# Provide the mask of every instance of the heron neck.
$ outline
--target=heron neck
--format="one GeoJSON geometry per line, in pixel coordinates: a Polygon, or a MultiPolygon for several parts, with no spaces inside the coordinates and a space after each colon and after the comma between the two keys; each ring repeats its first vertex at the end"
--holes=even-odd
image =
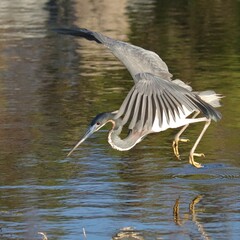
{"type": "Polygon", "coordinates": [[[114,120],[116,121],[110,121],[113,123],[113,127],[111,131],[109,132],[108,139],[109,144],[113,147],[112,148],[116,149],[120,151],[126,151],[132,148],[139,142],[142,140],[142,135],[140,132],[136,132],[132,131],[126,138],[122,139],[119,136],[122,130],[121,120],[119,119],[114,120]]]}

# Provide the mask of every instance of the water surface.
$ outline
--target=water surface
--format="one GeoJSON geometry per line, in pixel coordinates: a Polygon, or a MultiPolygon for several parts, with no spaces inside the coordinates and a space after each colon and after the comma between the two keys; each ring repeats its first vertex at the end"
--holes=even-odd
{"type": "Polygon", "coordinates": [[[61,1],[1,0],[0,5],[0,109],[0,239],[43,239],[37,232],[43,232],[51,239],[85,239],[84,231],[88,239],[119,239],[132,236],[138,239],[237,239],[240,234],[240,206],[239,191],[240,176],[239,149],[240,111],[238,106],[240,98],[240,2],[232,0],[226,1],[174,1],[142,1],[138,0],[108,1],[61,1]],[[65,156],[82,135],[91,119],[99,112],[117,110],[133,84],[131,77],[119,61],[101,46],[94,43],[56,34],[51,29],[66,25],[84,27],[102,32],[112,37],[132,43],[157,52],[167,63],[172,74],[188,83],[197,91],[211,89],[224,95],[223,104],[220,110],[223,116],[220,122],[212,123],[198,148],[198,152],[204,152],[207,157],[195,159],[205,165],[201,170],[188,165],[188,152],[204,125],[195,123],[183,136],[192,141],[180,145],[182,161],[176,160],[172,152],[171,145],[176,130],[169,130],[162,133],[151,135],[129,152],[119,152],[112,149],[107,142],[108,125],[88,140],[69,159],[65,156]]]}

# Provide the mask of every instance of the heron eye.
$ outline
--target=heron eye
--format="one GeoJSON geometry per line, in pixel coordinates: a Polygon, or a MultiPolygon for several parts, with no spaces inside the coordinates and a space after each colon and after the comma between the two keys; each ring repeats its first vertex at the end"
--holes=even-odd
{"type": "Polygon", "coordinates": [[[96,125],[100,125],[100,122],[97,122],[96,125]]]}

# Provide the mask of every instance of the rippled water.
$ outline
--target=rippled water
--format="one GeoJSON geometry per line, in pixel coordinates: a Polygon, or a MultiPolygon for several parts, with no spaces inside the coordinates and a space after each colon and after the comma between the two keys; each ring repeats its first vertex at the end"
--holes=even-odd
{"type": "Polygon", "coordinates": [[[240,200],[239,141],[240,59],[240,2],[232,0],[226,1],[174,1],[146,1],[137,0],[110,1],[65,1],[1,0],[0,5],[0,167],[0,239],[42,239],[41,231],[50,239],[216,239],[237,239],[240,234],[240,200]],[[56,34],[51,29],[65,25],[83,27],[103,32],[109,36],[135,44],[157,52],[166,62],[175,78],[179,78],[191,83],[192,87],[197,90],[213,89],[225,96],[221,110],[224,119],[217,123],[212,123],[197,150],[205,153],[206,158],[196,159],[205,165],[203,169],[197,169],[189,165],[187,160],[189,151],[203,125],[199,124],[191,126],[184,136],[192,141],[180,145],[182,161],[176,160],[172,152],[171,145],[175,130],[169,130],[159,134],[151,135],[129,152],[119,152],[112,149],[107,142],[108,125],[85,142],[70,158],[65,156],[82,135],[91,119],[99,112],[117,110],[133,83],[129,74],[119,62],[102,47],[94,43],[56,34]]]}

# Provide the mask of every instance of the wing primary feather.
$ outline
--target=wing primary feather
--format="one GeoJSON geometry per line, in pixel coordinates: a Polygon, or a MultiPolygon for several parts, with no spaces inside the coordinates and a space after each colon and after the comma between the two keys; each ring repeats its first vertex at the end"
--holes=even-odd
{"type": "Polygon", "coordinates": [[[153,117],[152,119],[153,112],[152,105],[151,96],[149,96],[147,97],[148,101],[148,105],[147,118],[145,125],[144,129],[145,127],[148,131],[149,130],[152,128],[153,117]]]}
{"type": "MultiPolygon", "coordinates": [[[[190,100],[188,97],[189,94],[182,94],[180,97],[181,104],[187,108],[187,110],[192,111],[194,111],[196,107],[196,106],[192,101],[188,101],[190,100]]],[[[185,113],[184,111],[183,109],[183,113],[185,113]]]]}
{"type": "Polygon", "coordinates": [[[123,122],[122,120],[123,125],[128,122],[129,119],[133,113],[132,112],[133,108],[134,110],[133,106],[135,105],[136,99],[137,91],[136,92],[135,90],[131,96],[130,100],[127,106],[126,105],[127,110],[126,108],[126,114],[124,115],[123,122]]]}
{"type": "Polygon", "coordinates": [[[156,110],[157,110],[156,103],[154,97],[155,94],[152,94],[151,98],[152,106],[152,124],[151,122],[152,126],[155,119],[156,113],[157,115],[156,110]]]}
{"type": "Polygon", "coordinates": [[[173,117],[174,121],[176,120],[175,113],[174,109],[175,111],[174,104],[172,104],[171,97],[169,97],[169,94],[168,96],[167,91],[164,92],[165,99],[167,106],[168,112],[169,110],[169,115],[171,115],[173,117]]]}
{"type": "Polygon", "coordinates": [[[138,92],[136,99],[136,100],[133,107],[134,111],[133,114],[132,119],[129,125],[129,129],[133,129],[135,126],[138,118],[138,114],[140,110],[140,106],[139,108],[141,101],[141,96],[143,96],[139,93],[138,92]]]}
{"type": "Polygon", "coordinates": [[[210,113],[209,115],[209,112],[207,104],[205,105],[206,104],[202,104],[202,102],[198,100],[198,101],[192,97],[191,96],[187,96],[195,105],[205,116],[209,117],[210,113]]]}
{"type": "Polygon", "coordinates": [[[143,127],[145,130],[147,120],[148,118],[148,98],[146,94],[144,99],[145,105],[145,109],[143,117],[143,127]]]}
{"type": "Polygon", "coordinates": [[[166,117],[165,109],[163,104],[161,100],[161,97],[157,95],[157,97],[159,104],[161,116],[161,121],[159,121],[160,125],[161,126],[162,126],[164,119],[163,119],[165,114],[166,117]]]}
{"type": "Polygon", "coordinates": [[[169,112],[163,96],[163,94],[161,95],[159,95],[159,99],[163,109],[163,111],[166,117],[166,121],[169,125],[170,120],[169,117],[169,112]]]}
{"type": "Polygon", "coordinates": [[[134,91],[134,88],[132,88],[124,100],[119,110],[118,111],[118,112],[115,117],[116,119],[122,116],[123,115],[125,115],[128,108],[129,103],[131,99],[132,95],[134,91]]]}
{"type": "Polygon", "coordinates": [[[174,84],[170,84],[170,82],[164,81],[167,85],[168,87],[168,93],[170,93],[171,94],[173,98],[170,99],[176,99],[178,103],[178,105],[181,109],[181,110],[184,114],[183,106],[182,108],[183,104],[189,111],[195,110],[193,109],[197,106],[191,101],[188,100],[190,100],[187,96],[191,95],[193,94],[186,89],[178,85],[174,84]]]}
{"type": "Polygon", "coordinates": [[[146,103],[147,99],[146,101],[147,96],[145,95],[143,95],[142,98],[142,102],[141,115],[139,121],[139,128],[140,132],[142,130],[145,123],[146,115],[147,104],[146,103]]]}
{"type": "Polygon", "coordinates": [[[172,93],[171,95],[171,92],[166,93],[168,94],[169,98],[172,103],[172,104],[174,107],[174,113],[178,115],[179,118],[180,116],[180,110],[184,111],[183,110],[182,104],[180,104],[180,103],[173,95],[172,93]]]}
{"type": "Polygon", "coordinates": [[[168,97],[169,104],[173,107],[169,109],[173,110],[171,111],[173,116],[174,120],[176,120],[176,114],[177,114],[179,118],[180,116],[180,111],[182,111],[184,113],[183,105],[180,102],[174,95],[171,91],[167,91],[169,92],[165,92],[168,97]]]}
{"type": "Polygon", "coordinates": [[[171,92],[168,92],[169,98],[170,98],[173,105],[174,105],[174,109],[175,109],[178,116],[179,118],[180,116],[180,109],[183,113],[183,109],[182,105],[171,92]]]}
{"type": "Polygon", "coordinates": [[[142,129],[142,116],[144,113],[142,112],[143,108],[143,94],[140,94],[139,104],[138,108],[139,110],[137,116],[136,123],[134,127],[135,130],[137,131],[141,131],[142,129]]]}
{"type": "Polygon", "coordinates": [[[158,99],[156,94],[154,94],[154,98],[156,105],[157,115],[159,122],[159,128],[162,124],[162,107],[159,101],[159,99],[158,99]]]}
{"type": "Polygon", "coordinates": [[[139,109],[137,119],[137,121],[140,121],[141,119],[141,117],[143,113],[142,110],[143,112],[143,94],[141,94],[141,96],[139,104],[139,109]]]}
{"type": "Polygon", "coordinates": [[[61,34],[70,35],[78,37],[82,37],[90,41],[94,41],[101,44],[102,42],[101,38],[99,38],[100,34],[98,33],[93,32],[87,29],[81,28],[74,28],[70,29],[66,28],[58,28],[53,30],[61,34]]]}
{"type": "Polygon", "coordinates": [[[200,99],[201,98],[196,95],[195,97],[192,96],[188,96],[191,100],[202,113],[208,118],[210,118],[214,120],[215,121],[217,121],[221,119],[221,114],[209,104],[200,99]]]}

